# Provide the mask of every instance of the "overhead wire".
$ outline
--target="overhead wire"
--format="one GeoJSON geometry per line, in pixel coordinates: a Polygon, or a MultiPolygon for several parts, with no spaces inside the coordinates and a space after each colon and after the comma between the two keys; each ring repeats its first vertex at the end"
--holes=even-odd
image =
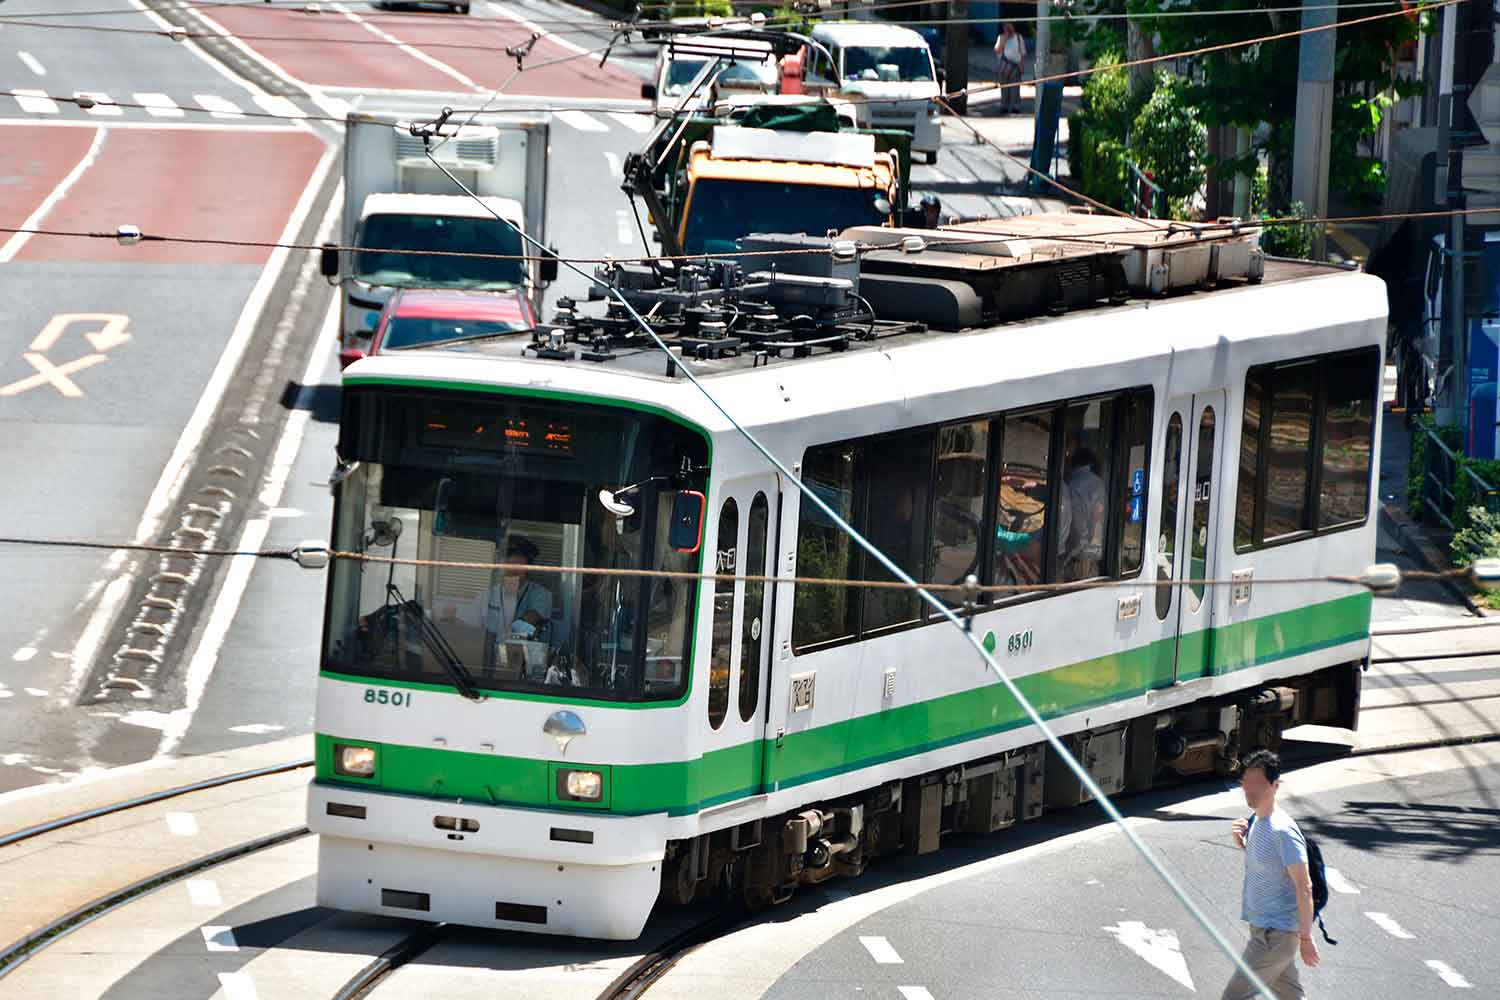
{"type": "MultiPolygon", "coordinates": [[[[544,254],[504,254],[480,252],[369,247],[333,243],[322,245],[288,242],[163,235],[142,232],[138,237],[116,232],[54,229],[42,227],[0,226],[0,234],[138,242],[273,249],[320,253],[325,250],[393,254],[414,257],[442,257],[525,262],[551,260],[571,264],[603,265],[623,263],[686,262],[797,255],[827,255],[828,248],[808,248],[740,251],[722,251],[674,255],[608,255],[593,257],[544,254]]],[[[1253,230],[1274,226],[1327,224],[1500,214],[1500,207],[1486,207],[1416,212],[1399,212],[1352,216],[1294,216],[1253,219],[1235,223],[1176,223],[1180,231],[1223,230],[1253,230]]],[[[1140,234],[1138,227],[1092,233],[1056,232],[987,228],[983,231],[946,229],[932,230],[938,236],[925,244],[926,250],[988,242],[1001,238],[1021,238],[1079,243],[1098,243],[1111,237],[1140,234]],[[952,234],[952,239],[942,239],[944,233],[952,234]]],[[[898,249],[897,245],[851,241],[857,254],[898,249]]],[[[1005,219],[987,220],[1004,226],[1005,219]]]]}
{"type": "MultiPolygon", "coordinates": [[[[895,578],[914,588],[919,598],[954,626],[993,672],[1056,754],[1090,794],[1183,905],[1266,1000],[1274,1000],[1267,986],[1126,821],[1122,814],[1006,671],[952,608],[918,582],[884,552],[849,523],[769,449],[759,438],[732,415],[696,374],[687,359],[678,357],[617,286],[605,283],[604,288],[666,357],[673,360],[684,376],[741,437],[843,533],[895,578]]],[[[506,220],[429,153],[428,158],[458,188],[498,220],[512,228],[522,240],[546,249],[521,229],[506,220]]],[[[572,264],[567,267],[588,281],[593,278],[572,264]]]]}

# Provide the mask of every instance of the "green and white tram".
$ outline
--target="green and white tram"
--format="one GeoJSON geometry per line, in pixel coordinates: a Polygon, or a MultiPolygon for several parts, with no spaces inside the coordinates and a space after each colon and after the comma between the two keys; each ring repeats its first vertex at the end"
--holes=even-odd
{"type": "Polygon", "coordinates": [[[1247,748],[1275,743],[1283,726],[1311,721],[1354,726],[1369,643],[1370,595],[1343,585],[1268,581],[1364,572],[1375,554],[1374,490],[1386,296],[1380,280],[1333,267],[1262,260],[1242,239],[1226,242],[1251,278],[1145,298],[1154,265],[1121,248],[996,249],[993,241],[967,249],[894,250],[853,267],[806,254],[711,289],[734,269],[714,264],[654,292],[647,269],[612,268],[610,279],[672,304],[656,313],[681,350],[671,364],[612,316],[589,321],[565,305],[555,328],[372,357],[347,369],[332,547],[377,558],[336,561],[329,584],[308,823],[320,836],[319,903],[341,909],[558,934],[633,939],[655,904],[720,891],[759,906],[894,851],[930,852],[947,831],[991,832],[1085,796],[962,637],[905,591],[583,573],[589,567],[877,581],[886,577],[766,463],[675,366],[690,363],[720,404],[916,579],[991,585],[1119,581],[1132,586],[984,594],[971,624],[1108,791],[1142,788],[1173,774],[1232,771],[1247,748]],[[1003,320],[1005,289],[1039,296],[1048,314],[1003,320]],[[1091,300],[1059,304],[1083,266],[1095,276],[1091,300]],[[964,329],[921,329],[902,308],[964,329]]]}

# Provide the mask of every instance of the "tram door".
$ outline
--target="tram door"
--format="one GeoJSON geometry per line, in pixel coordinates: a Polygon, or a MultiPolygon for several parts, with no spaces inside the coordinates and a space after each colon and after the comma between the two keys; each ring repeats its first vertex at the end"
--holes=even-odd
{"type": "MultiPolygon", "coordinates": [[[[720,763],[711,770],[719,780],[709,794],[759,793],[763,783],[763,755],[759,746],[764,730],[764,703],[772,640],[770,628],[773,588],[762,581],[718,579],[714,585],[711,653],[709,661],[706,752],[723,751],[720,763]]],[[[779,519],[780,496],[775,476],[732,481],[718,499],[716,541],[714,545],[714,572],[721,575],[766,577],[774,572],[775,529],[779,519]]]]}
{"type": "Polygon", "coordinates": [[[1155,612],[1169,634],[1176,634],[1174,682],[1187,682],[1208,674],[1212,660],[1213,597],[1204,581],[1214,578],[1214,553],[1217,546],[1217,503],[1222,463],[1222,442],[1226,393],[1220,390],[1173,398],[1168,404],[1165,428],[1160,444],[1164,458],[1161,488],[1162,512],[1156,559],[1157,582],[1176,584],[1156,588],[1155,612]]]}

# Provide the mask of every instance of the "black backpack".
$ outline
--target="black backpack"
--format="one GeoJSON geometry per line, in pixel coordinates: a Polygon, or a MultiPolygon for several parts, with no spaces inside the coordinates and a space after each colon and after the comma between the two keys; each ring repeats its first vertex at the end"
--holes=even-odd
{"type": "MultiPolygon", "coordinates": [[[[1304,834],[1304,840],[1308,858],[1309,875],[1312,886],[1312,896],[1314,908],[1314,918],[1326,942],[1331,945],[1337,945],[1337,941],[1328,935],[1321,914],[1329,899],[1329,892],[1323,855],[1316,841],[1304,834]]],[[[1248,820],[1245,836],[1248,845],[1249,830],[1256,818],[1252,813],[1248,820]]]]}

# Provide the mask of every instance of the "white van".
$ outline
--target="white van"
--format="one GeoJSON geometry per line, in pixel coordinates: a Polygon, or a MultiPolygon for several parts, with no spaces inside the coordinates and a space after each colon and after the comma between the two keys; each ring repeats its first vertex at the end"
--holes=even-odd
{"type": "Polygon", "coordinates": [[[727,63],[710,85],[703,88],[692,103],[693,108],[706,107],[731,94],[775,94],[778,88],[779,67],[769,43],[744,39],[718,38],[706,34],[681,37],[661,44],[652,81],[641,84],[641,97],[655,101],[656,110],[675,110],[682,101],[694,78],[718,50],[743,56],[727,63]]]}
{"type": "Polygon", "coordinates": [[[812,55],[804,86],[810,92],[827,89],[827,96],[845,99],[855,104],[861,128],[899,128],[913,133],[912,154],[926,154],[926,162],[935,163],[941,143],[940,110],[936,100],[941,91],[927,40],[913,30],[895,25],[869,22],[835,22],[816,25],[811,38],[825,46],[836,63],[830,69],[818,55],[812,55]],[[821,86],[818,77],[826,79],[832,86],[821,86]]]}

